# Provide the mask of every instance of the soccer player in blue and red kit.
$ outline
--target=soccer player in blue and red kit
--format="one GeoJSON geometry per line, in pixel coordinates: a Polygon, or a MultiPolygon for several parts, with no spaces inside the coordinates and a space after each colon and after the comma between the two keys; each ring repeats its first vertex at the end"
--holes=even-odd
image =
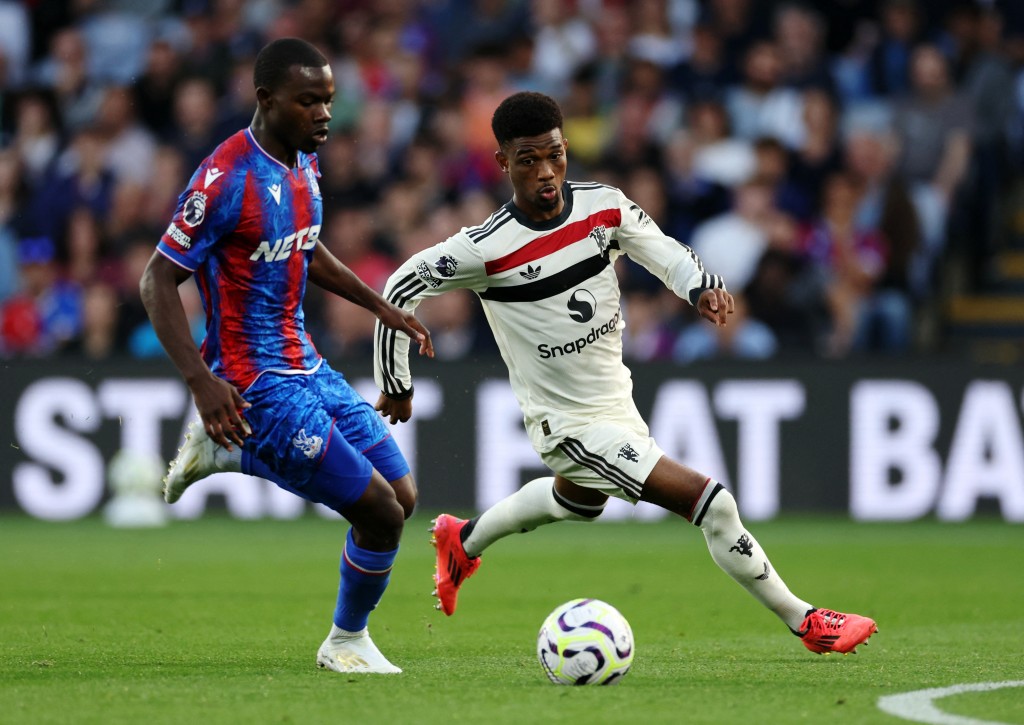
{"type": "Polygon", "coordinates": [[[366,624],[387,586],[403,526],[416,504],[416,488],[407,463],[377,414],[319,354],[304,329],[302,302],[307,280],[374,312],[383,326],[406,333],[419,343],[421,354],[434,355],[429,334],[413,315],[392,305],[353,274],[319,242],[323,210],[315,149],[325,141],[335,89],[328,61],[312,44],[288,37],[268,44],[257,56],[254,73],[258,104],[251,126],[226,139],[196,170],[141,280],[142,298],[159,338],[191,390],[200,418],[190,425],[185,442],[165,477],[165,499],[174,503],[191,483],[215,472],[233,470],[263,477],[302,497],[331,507],[352,523],[341,556],[341,578],[331,632],[318,651],[317,665],[339,672],[399,673],[370,640],[366,624]],[[194,274],[206,311],[206,337],[200,351],[193,342],[177,287],[194,274]]]}

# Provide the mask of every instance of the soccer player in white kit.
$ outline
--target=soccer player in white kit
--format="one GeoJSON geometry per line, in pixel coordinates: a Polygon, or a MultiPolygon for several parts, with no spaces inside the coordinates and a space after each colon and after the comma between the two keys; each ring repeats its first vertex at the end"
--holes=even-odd
{"type": "MultiPolygon", "coordinates": [[[[498,147],[494,158],[513,183],[514,198],[477,227],[466,228],[439,244],[412,256],[390,278],[384,294],[387,300],[411,313],[422,299],[461,287],[477,293],[506,365],[532,443],[554,476],[536,479],[468,522],[443,513],[434,522],[433,541],[437,549],[436,606],[450,616],[455,611],[459,587],[479,566],[481,552],[498,539],[560,520],[590,521],[598,518],[609,496],[654,503],[689,520],[702,530],[712,557],[721,568],[777,616],[814,652],[851,652],[878,630],[871,618],[818,608],[792,594],[741,520],[732,494],[715,480],[668,458],[652,438],[632,399],[631,374],[622,359],[620,292],[612,263],[624,253],[650,271],[714,325],[726,325],[734,303],[721,278],[707,272],[691,249],[664,235],[650,217],[619,190],[602,184],[565,181],[567,141],[562,134],[562,116],[556,101],[542,94],[522,91],[503,100],[491,118],[498,147]]],[[[411,418],[413,391],[408,360],[409,337],[377,323],[375,339],[375,379],[382,392],[376,408],[393,423],[411,418]]]]}

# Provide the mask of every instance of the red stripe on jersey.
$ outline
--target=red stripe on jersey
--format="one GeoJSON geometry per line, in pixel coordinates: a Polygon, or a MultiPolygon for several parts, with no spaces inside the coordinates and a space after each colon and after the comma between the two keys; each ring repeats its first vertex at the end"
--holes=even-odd
{"type": "MultiPolygon", "coordinates": [[[[239,226],[233,234],[226,238],[223,252],[226,269],[222,269],[216,276],[221,307],[219,336],[221,363],[228,378],[243,390],[256,378],[252,346],[245,329],[245,322],[249,313],[248,295],[254,284],[254,269],[248,257],[250,250],[243,244],[238,243],[239,239],[245,240],[245,230],[239,226]]],[[[247,175],[244,189],[240,219],[245,220],[257,228],[261,228],[262,210],[253,175],[247,175]]]]}
{"type": "MultiPolygon", "coordinates": [[[[284,338],[283,353],[290,368],[301,369],[305,367],[304,343],[310,338],[306,333],[307,340],[300,339],[300,330],[296,322],[300,315],[306,280],[308,263],[312,261],[313,250],[304,252],[297,248],[306,242],[296,239],[294,243],[295,247],[286,261],[288,278],[287,295],[283,301],[284,309],[281,319],[288,323],[288,327],[281,331],[284,338]]],[[[300,170],[297,175],[293,172],[288,175],[294,218],[295,231],[310,227],[313,217],[305,173],[300,170]]]]}
{"type": "Polygon", "coordinates": [[[486,274],[491,275],[527,264],[552,254],[583,239],[597,226],[618,227],[621,223],[621,211],[617,208],[599,211],[582,220],[574,222],[530,242],[517,250],[497,259],[485,263],[486,274]]]}

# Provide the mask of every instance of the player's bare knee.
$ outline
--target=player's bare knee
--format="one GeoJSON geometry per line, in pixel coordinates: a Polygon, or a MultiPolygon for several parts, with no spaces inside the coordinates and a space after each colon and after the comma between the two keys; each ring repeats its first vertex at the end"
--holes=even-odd
{"type": "Polygon", "coordinates": [[[414,512],[418,501],[418,490],[410,473],[390,483],[395,492],[396,499],[403,509],[405,519],[410,518],[414,512]]]}
{"type": "Polygon", "coordinates": [[[571,500],[559,493],[558,488],[552,487],[552,492],[554,503],[552,511],[557,520],[586,521],[593,521],[600,517],[607,502],[607,498],[599,504],[581,504],[571,500]]]}
{"type": "Polygon", "coordinates": [[[378,501],[374,508],[356,528],[359,535],[356,543],[371,550],[382,551],[389,551],[398,547],[405,521],[405,511],[395,498],[378,501]],[[359,543],[359,539],[366,543],[359,543]]]}

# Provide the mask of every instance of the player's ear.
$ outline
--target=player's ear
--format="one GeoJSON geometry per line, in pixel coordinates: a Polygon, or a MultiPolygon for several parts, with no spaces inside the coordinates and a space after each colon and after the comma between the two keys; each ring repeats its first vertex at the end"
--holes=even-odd
{"type": "Polygon", "coordinates": [[[509,160],[507,156],[501,148],[500,148],[495,152],[494,157],[503,173],[509,173],[509,160]]]}
{"type": "Polygon", "coordinates": [[[267,88],[263,86],[258,86],[256,90],[257,101],[260,108],[266,110],[271,106],[272,92],[267,88]]]}

